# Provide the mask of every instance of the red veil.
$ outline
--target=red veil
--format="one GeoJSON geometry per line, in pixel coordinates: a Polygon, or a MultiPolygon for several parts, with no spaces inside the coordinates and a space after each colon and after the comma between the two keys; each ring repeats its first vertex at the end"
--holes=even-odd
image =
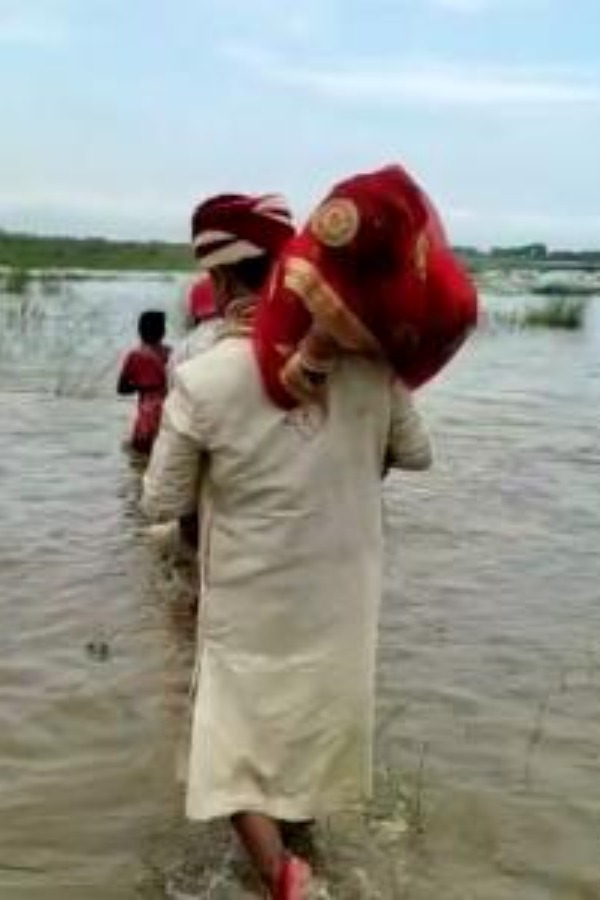
{"type": "Polygon", "coordinates": [[[305,228],[287,244],[259,304],[255,324],[254,345],[266,391],[275,404],[288,409],[320,389],[339,351],[384,355],[395,372],[410,388],[417,388],[435,376],[457,351],[477,322],[477,290],[449,246],[440,219],[429,198],[401,166],[391,166],[372,173],[358,175],[337,185],[313,214],[305,228]]]}

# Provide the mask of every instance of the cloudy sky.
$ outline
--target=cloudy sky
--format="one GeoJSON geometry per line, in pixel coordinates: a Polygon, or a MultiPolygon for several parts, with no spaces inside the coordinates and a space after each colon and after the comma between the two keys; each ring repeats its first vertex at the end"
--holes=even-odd
{"type": "Polygon", "coordinates": [[[394,160],[403,161],[423,182],[443,212],[455,241],[482,244],[540,239],[567,246],[600,246],[600,0],[37,0],[35,0],[0,0],[0,226],[46,232],[186,239],[188,213],[195,199],[222,189],[285,192],[302,217],[335,179],[394,160]]]}

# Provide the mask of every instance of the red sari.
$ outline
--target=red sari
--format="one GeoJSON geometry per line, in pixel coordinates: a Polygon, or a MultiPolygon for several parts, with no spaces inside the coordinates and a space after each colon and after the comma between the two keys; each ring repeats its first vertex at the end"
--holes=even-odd
{"type": "Polygon", "coordinates": [[[336,186],[300,234],[287,245],[258,307],[254,343],[266,391],[276,404],[286,409],[318,395],[334,362],[337,351],[383,356],[406,386],[417,388],[441,372],[477,323],[477,290],[450,248],[439,218],[429,198],[401,166],[390,167],[355,177],[336,186]]]}

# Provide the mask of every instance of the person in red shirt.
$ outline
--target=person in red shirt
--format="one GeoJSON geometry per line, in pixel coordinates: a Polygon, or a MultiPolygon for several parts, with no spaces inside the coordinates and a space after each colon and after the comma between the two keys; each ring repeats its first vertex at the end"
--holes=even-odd
{"type": "Polygon", "coordinates": [[[117,392],[121,395],[138,394],[138,408],[130,443],[132,449],[141,454],[149,455],[159,430],[163,404],[167,391],[167,366],[170,354],[170,348],[164,344],[165,330],[165,313],[160,311],[148,310],[139,315],[138,330],[141,345],[127,353],[118,381],[117,392]]]}

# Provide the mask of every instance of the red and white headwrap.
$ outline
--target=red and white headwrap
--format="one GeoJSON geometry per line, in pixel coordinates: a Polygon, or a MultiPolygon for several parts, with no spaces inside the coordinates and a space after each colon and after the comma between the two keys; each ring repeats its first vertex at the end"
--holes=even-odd
{"type": "Polygon", "coordinates": [[[209,199],[197,207],[192,215],[192,241],[195,255],[203,269],[210,270],[216,267],[234,265],[245,260],[266,254],[277,256],[294,233],[291,213],[284,199],[277,195],[266,195],[255,197],[237,194],[224,194],[209,199]]]}
{"type": "Polygon", "coordinates": [[[196,322],[200,322],[208,320],[216,316],[218,312],[215,297],[214,288],[210,276],[204,276],[190,285],[186,300],[186,312],[189,317],[196,322]]]}

